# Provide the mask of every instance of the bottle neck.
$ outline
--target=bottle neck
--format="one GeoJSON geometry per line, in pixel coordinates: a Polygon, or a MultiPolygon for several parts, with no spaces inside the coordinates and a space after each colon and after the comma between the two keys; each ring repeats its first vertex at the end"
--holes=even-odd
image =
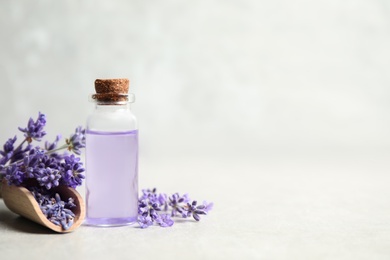
{"type": "MultiPolygon", "coordinates": [[[[103,98],[103,97],[98,96],[99,94],[92,94],[94,95],[90,96],[90,101],[94,103],[96,107],[102,108],[107,107],[117,107],[121,109],[124,108],[130,108],[130,104],[134,103],[135,102],[135,98],[134,94],[130,93],[128,94],[116,94],[109,98],[107,97],[103,98]]],[[[103,95],[104,94],[100,94],[101,95],[103,95]]]]}
{"type": "Polygon", "coordinates": [[[111,103],[106,102],[102,103],[100,102],[96,102],[95,109],[101,111],[109,111],[126,110],[130,110],[130,103],[126,102],[126,103],[121,102],[123,103],[114,102],[116,103],[109,102],[111,103]]]}

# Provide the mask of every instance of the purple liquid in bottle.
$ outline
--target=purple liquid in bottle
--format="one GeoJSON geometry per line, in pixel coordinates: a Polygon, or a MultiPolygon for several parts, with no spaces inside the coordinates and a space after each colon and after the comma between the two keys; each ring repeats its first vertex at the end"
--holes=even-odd
{"type": "Polygon", "coordinates": [[[136,222],[138,211],[138,130],[123,132],[108,132],[92,131],[88,130],[86,136],[86,205],[87,209],[86,224],[106,226],[126,225],[136,222]]]}

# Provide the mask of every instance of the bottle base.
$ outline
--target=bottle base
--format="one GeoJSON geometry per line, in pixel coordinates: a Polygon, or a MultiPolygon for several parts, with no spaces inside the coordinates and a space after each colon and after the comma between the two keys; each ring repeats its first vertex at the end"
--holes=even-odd
{"type": "Polygon", "coordinates": [[[137,222],[137,218],[136,217],[133,217],[129,218],[87,218],[84,220],[83,225],[91,226],[104,227],[109,227],[122,226],[131,225],[137,222]]]}

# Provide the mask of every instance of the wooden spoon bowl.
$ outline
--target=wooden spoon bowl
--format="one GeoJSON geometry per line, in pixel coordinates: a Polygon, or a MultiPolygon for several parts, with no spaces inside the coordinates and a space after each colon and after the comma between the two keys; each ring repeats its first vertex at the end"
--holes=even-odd
{"type": "Polygon", "coordinates": [[[27,218],[52,230],[59,233],[65,233],[73,231],[81,225],[85,217],[85,207],[84,202],[79,193],[74,189],[69,187],[63,186],[56,187],[54,190],[56,192],[60,195],[63,200],[67,200],[68,198],[73,197],[76,207],[71,209],[75,213],[74,223],[69,229],[65,230],[60,226],[56,225],[48,220],[41,210],[40,207],[32,194],[28,189],[24,187],[20,187],[12,185],[8,185],[4,179],[2,185],[2,194],[5,205],[13,212],[17,214],[27,218]]]}

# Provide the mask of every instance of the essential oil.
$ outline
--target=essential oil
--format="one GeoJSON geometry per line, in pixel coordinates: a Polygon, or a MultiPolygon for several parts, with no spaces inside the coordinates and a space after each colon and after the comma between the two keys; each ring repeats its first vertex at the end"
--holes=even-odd
{"type": "Polygon", "coordinates": [[[135,117],[131,112],[129,104],[133,100],[127,95],[128,87],[128,79],[109,79],[107,80],[95,80],[95,87],[97,94],[93,95],[92,97],[96,103],[95,111],[88,117],[86,136],[86,225],[109,226],[127,225],[136,222],[138,213],[138,131],[135,117]]]}

